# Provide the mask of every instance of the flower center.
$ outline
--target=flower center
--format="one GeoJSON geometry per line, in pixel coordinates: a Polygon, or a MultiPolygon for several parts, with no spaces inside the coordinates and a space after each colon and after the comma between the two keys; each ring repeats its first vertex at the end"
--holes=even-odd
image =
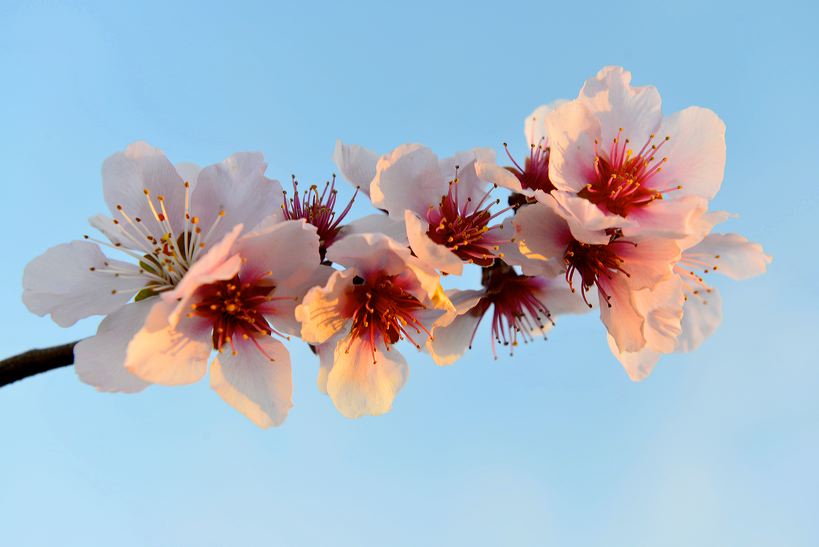
{"type": "Polygon", "coordinates": [[[276,287],[267,281],[264,277],[254,282],[242,282],[238,275],[229,280],[220,281],[200,287],[197,292],[188,317],[200,317],[211,321],[213,348],[220,352],[227,343],[235,355],[236,349],[234,342],[236,336],[240,336],[243,340],[251,340],[257,345],[256,338],[275,334],[286,337],[271,327],[264,314],[272,311],[267,305],[274,300],[289,299],[289,297],[271,297],[276,287]]]}
{"type": "Polygon", "coordinates": [[[346,206],[340,213],[336,214],[335,210],[337,195],[337,191],[334,187],[336,175],[332,175],[332,182],[327,182],[321,194],[319,194],[317,185],[312,185],[299,196],[298,183],[294,176],[292,180],[293,188],[293,197],[289,199],[285,190],[282,208],[286,220],[294,220],[304,219],[310,224],[316,227],[320,241],[320,256],[323,261],[327,249],[336,239],[342,227],[341,222],[349,212],[358,193],[358,186],[353,196],[346,206]]]}
{"type": "Polygon", "coordinates": [[[488,200],[496,185],[492,185],[480,200],[475,204],[470,196],[463,202],[459,202],[457,173],[456,178],[449,183],[448,193],[442,197],[437,207],[431,205],[425,218],[430,226],[426,234],[433,242],[445,246],[464,261],[484,267],[493,263],[500,244],[508,242],[495,234],[502,225],[489,226],[489,221],[513,208],[508,207],[494,214],[490,212],[491,206],[499,203],[500,199],[488,200]]]}
{"type": "Polygon", "coordinates": [[[581,281],[581,293],[584,301],[591,309],[592,305],[587,298],[587,293],[595,284],[610,308],[610,297],[605,289],[605,280],[611,280],[616,274],[622,274],[628,277],[629,273],[623,269],[624,261],[618,254],[618,246],[622,244],[636,245],[635,243],[622,239],[619,232],[615,232],[611,236],[610,242],[606,244],[586,244],[573,239],[569,244],[564,254],[564,260],[567,267],[565,278],[573,292],[575,292],[573,281],[575,273],[579,274],[581,281]]]}
{"type": "Polygon", "coordinates": [[[635,154],[633,149],[629,148],[630,140],[621,136],[624,129],[620,128],[607,152],[595,139],[594,174],[591,181],[577,194],[611,213],[626,217],[633,209],[645,206],[657,199],[662,199],[665,193],[681,189],[681,186],[664,189],[657,189],[654,180],[662,170],[662,165],[668,160],[667,156],[658,159],[656,155],[665,143],[671,139],[667,136],[656,145],[655,135],[651,134],[641,149],[635,154]]]}
{"type": "Polygon", "coordinates": [[[510,347],[510,355],[518,344],[519,336],[525,344],[534,339],[533,334],[537,329],[543,332],[546,326],[544,320],[554,324],[547,306],[535,294],[542,289],[545,281],[540,278],[517,274],[513,268],[499,259],[491,268],[485,269],[482,282],[485,287],[485,294],[469,313],[480,318],[473,331],[469,344],[470,350],[479,325],[489,308],[493,307],[491,330],[491,343],[493,355],[497,359],[496,342],[510,347]]]}
{"type": "Polygon", "coordinates": [[[523,167],[516,161],[509,151],[507,144],[503,142],[503,145],[507,155],[515,166],[506,168],[517,177],[523,189],[534,190],[541,190],[549,194],[555,188],[549,177],[549,166],[550,148],[541,144],[530,144],[530,155],[525,159],[523,167]]]}
{"type": "Polygon", "coordinates": [[[154,222],[146,222],[140,217],[130,215],[121,204],[115,205],[119,218],[112,218],[112,223],[120,229],[116,234],[107,234],[110,243],[84,234],[84,239],[125,253],[138,261],[139,270],[120,268],[106,262],[104,268],[91,268],[92,271],[123,277],[134,277],[144,287],[134,298],[138,301],[171,289],[180,281],[191,266],[204,251],[211,235],[226,213],[222,209],[206,232],[202,230],[199,217],[192,214],[190,207],[190,183],[184,181],[185,197],[183,226],[180,233],[176,233],[168,219],[165,196],[159,195],[154,199],[148,189],[144,189],[143,193],[154,222]]]}
{"type": "Polygon", "coordinates": [[[358,276],[353,279],[353,287],[348,296],[351,303],[351,309],[349,314],[352,318],[349,347],[355,339],[363,340],[370,345],[375,364],[375,348],[378,341],[383,341],[389,352],[389,346],[405,338],[420,350],[421,346],[412,335],[431,335],[414,314],[427,308],[418,299],[399,286],[396,275],[381,275],[370,281],[358,276]]]}

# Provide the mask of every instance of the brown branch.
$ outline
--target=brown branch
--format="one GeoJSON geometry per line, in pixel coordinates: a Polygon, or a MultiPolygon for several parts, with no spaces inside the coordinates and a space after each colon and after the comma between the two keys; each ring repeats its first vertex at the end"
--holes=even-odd
{"type": "Polygon", "coordinates": [[[70,365],[74,363],[74,356],[73,349],[77,341],[61,345],[40,349],[34,349],[8,358],[0,361],[0,387],[7,385],[27,377],[61,367],[70,365]]]}

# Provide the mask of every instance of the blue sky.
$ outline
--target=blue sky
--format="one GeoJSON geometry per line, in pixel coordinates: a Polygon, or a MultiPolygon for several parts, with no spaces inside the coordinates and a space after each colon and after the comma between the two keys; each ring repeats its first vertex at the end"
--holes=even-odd
{"type": "Polygon", "coordinates": [[[309,351],[294,342],[295,407],[283,428],[263,432],[221,402],[205,383],[183,388],[152,388],[137,396],[98,394],[65,368],[0,390],[0,544],[37,546],[404,545],[808,546],[817,544],[819,377],[815,346],[819,326],[815,218],[819,204],[817,35],[815,3],[786,1],[762,8],[751,2],[424,3],[234,3],[14,2],[0,1],[0,128],[3,252],[0,353],[7,355],[92,334],[98,320],[87,320],[66,331],[27,312],[19,298],[23,265],[50,246],[86,234],[86,218],[103,210],[99,171],[104,157],[141,138],[161,147],[174,161],[215,162],[238,150],[262,150],[274,178],[322,181],[335,169],[330,158],[336,137],[384,151],[403,142],[422,142],[445,154],[475,146],[524,148],[521,120],[538,104],[574,95],[584,80],[606,64],[621,64],[633,71],[635,83],[659,86],[667,113],[694,104],[712,108],[727,122],[728,158],[725,183],[713,206],[741,213],[726,228],[761,242],[775,258],[768,275],[743,283],[721,283],[726,312],[722,327],[696,354],[667,357],[648,381],[632,384],[608,351],[602,327],[590,316],[561,321],[548,342],[522,347],[515,357],[491,361],[483,344],[452,368],[436,368],[426,355],[411,355],[411,377],[390,415],[346,421],[314,387],[317,364],[309,351]]]}

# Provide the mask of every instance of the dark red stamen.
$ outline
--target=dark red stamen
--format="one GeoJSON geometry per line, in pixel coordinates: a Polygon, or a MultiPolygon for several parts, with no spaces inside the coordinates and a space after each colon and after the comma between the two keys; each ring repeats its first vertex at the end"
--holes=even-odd
{"type": "Polygon", "coordinates": [[[332,180],[326,183],[323,191],[319,194],[317,185],[312,185],[299,196],[298,181],[292,177],[293,197],[289,199],[284,191],[284,202],[282,206],[285,220],[303,219],[317,228],[320,241],[320,251],[322,260],[327,248],[335,241],[342,227],[341,222],[349,212],[358,193],[358,188],[344,209],[337,214],[335,210],[337,195],[337,191],[334,187],[336,175],[332,175],[332,180]]]}
{"type": "Polygon", "coordinates": [[[635,153],[629,148],[630,140],[622,137],[621,127],[606,153],[595,140],[594,174],[591,181],[577,194],[607,211],[625,217],[635,208],[643,207],[658,199],[663,199],[664,193],[681,189],[681,185],[663,190],[653,186],[655,176],[662,171],[662,165],[668,160],[665,156],[658,161],[656,155],[670,137],[665,137],[659,144],[655,144],[655,135],[651,134],[639,152],[635,153]]]}
{"type": "Polygon", "coordinates": [[[431,206],[425,218],[429,224],[428,237],[437,244],[444,245],[464,261],[486,267],[493,263],[500,244],[507,242],[495,234],[501,225],[488,226],[491,220],[511,209],[511,206],[493,214],[489,210],[501,200],[487,200],[496,186],[492,186],[477,203],[473,203],[470,197],[459,203],[457,171],[456,178],[449,183],[448,193],[442,197],[437,207],[431,206]]]}
{"type": "Polygon", "coordinates": [[[485,287],[485,294],[479,301],[477,305],[468,312],[479,318],[470,338],[470,350],[478,327],[490,307],[493,307],[491,330],[491,342],[493,354],[496,358],[496,342],[510,347],[510,355],[518,344],[519,338],[525,343],[533,340],[532,332],[536,330],[543,331],[546,326],[544,320],[554,324],[547,306],[536,296],[546,281],[542,278],[520,275],[513,268],[499,259],[492,267],[484,270],[482,281],[485,287]]]}
{"type": "Polygon", "coordinates": [[[264,316],[268,303],[279,298],[271,297],[276,287],[263,279],[253,283],[243,282],[236,276],[229,280],[216,282],[199,288],[197,292],[190,316],[206,318],[212,322],[212,338],[214,350],[221,351],[227,343],[235,354],[236,349],[234,343],[235,337],[240,336],[244,339],[253,339],[274,333],[284,336],[273,329],[264,316]]]}
{"type": "Polygon", "coordinates": [[[429,331],[415,316],[416,312],[427,309],[419,300],[401,287],[396,275],[380,275],[368,280],[356,275],[348,297],[349,307],[347,315],[352,318],[349,347],[356,340],[364,341],[370,346],[375,364],[375,347],[382,341],[389,351],[391,345],[404,338],[420,349],[421,345],[414,339],[412,335],[430,335],[429,331]]]}
{"type": "Polygon", "coordinates": [[[618,248],[621,244],[636,245],[636,243],[622,239],[620,232],[612,233],[610,242],[606,244],[586,244],[573,239],[569,244],[564,254],[564,260],[567,267],[565,278],[573,292],[576,292],[573,283],[574,274],[579,273],[581,280],[581,293],[584,301],[588,306],[592,307],[587,298],[587,293],[595,284],[610,308],[610,297],[600,282],[601,278],[611,279],[618,274],[629,276],[628,272],[623,269],[624,260],[620,257],[618,248]]]}
{"type": "Polygon", "coordinates": [[[530,155],[525,159],[523,167],[516,161],[509,151],[507,144],[503,142],[503,145],[507,155],[515,166],[505,168],[517,177],[523,189],[532,190],[541,190],[548,193],[555,189],[555,188],[549,177],[549,168],[550,148],[546,146],[530,144],[530,155]]]}

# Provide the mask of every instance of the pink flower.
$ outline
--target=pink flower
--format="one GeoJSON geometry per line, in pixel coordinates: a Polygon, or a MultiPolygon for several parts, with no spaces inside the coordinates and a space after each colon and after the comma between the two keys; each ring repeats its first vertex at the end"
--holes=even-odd
{"type": "Polygon", "coordinates": [[[352,234],[338,241],[328,251],[327,258],[334,263],[345,266],[346,270],[333,272],[325,286],[311,289],[295,312],[301,324],[301,336],[306,341],[317,345],[321,363],[318,383],[321,390],[329,394],[337,409],[346,417],[383,414],[391,408],[394,397],[408,378],[408,368],[403,356],[392,346],[403,339],[421,349],[434,323],[451,305],[443,294],[437,275],[413,256],[407,248],[381,234],[352,234]]]}
{"type": "Polygon", "coordinates": [[[75,349],[76,371],[82,380],[104,391],[138,392],[150,383],[176,384],[194,382],[203,376],[212,349],[232,349],[213,363],[212,384],[222,397],[261,425],[279,424],[289,407],[289,358],[281,343],[269,337],[269,333],[298,333],[293,313],[297,297],[307,291],[303,283],[321,283],[316,229],[300,223],[275,224],[268,215],[277,212],[281,186],[263,175],[266,165],[260,154],[238,154],[200,171],[191,166],[174,167],[159,150],[138,142],[105,161],[103,168],[104,193],[114,218],[98,216],[90,220],[111,241],[77,241],[52,248],[26,266],[23,300],[34,313],[47,314],[64,327],[91,315],[106,315],[94,337],[78,343],[75,349]],[[105,257],[99,245],[121,252],[133,262],[105,257]],[[267,230],[241,235],[264,221],[268,224],[267,230]],[[287,255],[286,264],[276,264],[272,258],[287,255]]]}
{"type": "Polygon", "coordinates": [[[609,343],[613,353],[624,366],[632,380],[641,380],[649,375],[664,353],[693,351],[708,337],[714,333],[722,318],[722,302],[718,290],[705,281],[705,277],[712,273],[720,273],[734,280],[744,280],[764,273],[772,258],[764,252],[761,246],[737,234],[708,233],[714,225],[726,219],[728,215],[720,212],[703,215],[698,223],[698,232],[679,243],[683,248],[680,260],[673,267],[674,276],[653,289],[640,291],[636,296],[637,304],[647,319],[643,329],[648,345],[638,352],[625,352],[618,349],[611,339],[609,343]],[[663,299],[657,297],[664,293],[679,302],[679,319],[668,323],[669,306],[657,306],[663,299]]]}
{"type": "Polygon", "coordinates": [[[619,67],[607,67],[585,83],[577,99],[561,105],[546,117],[546,131],[551,141],[549,176],[557,191],[566,193],[560,200],[567,209],[576,210],[588,201],[597,207],[588,214],[619,218],[618,224],[626,235],[639,231],[649,231],[669,237],[684,237],[690,230],[690,225],[719,189],[723,176],[725,161],[724,123],[710,110],[692,106],[665,118],[662,114],[660,96],[655,87],[631,87],[631,73],[619,67]]]}
{"type": "Polygon", "coordinates": [[[572,291],[579,291],[584,302],[591,308],[593,300],[588,299],[590,291],[595,288],[600,304],[601,319],[621,351],[638,351],[647,345],[642,329],[645,317],[641,315],[634,302],[634,294],[641,289],[652,288],[672,276],[672,267],[680,257],[679,246],[672,240],[647,236],[626,236],[616,227],[603,227],[595,231],[585,230],[575,217],[568,222],[562,215],[567,214],[554,199],[546,195],[538,197],[543,201],[519,209],[514,220],[520,250],[529,265],[541,261],[544,272],[553,273],[556,267],[564,272],[565,280],[572,291]]]}
{"type": "Polygon", "coordinates": [[[503,144],[506,153],[513,166],[504,168],[499,166],[493,162],[479,162],[477,166],[478,175],[483,179],[492,182],[524,196],[531,200],[538,191],[549,194],[555,188],[549,175],[550,142],[546,129],[546,120],[551,111],[567,101],[559,100],[547,105],[542,105],[526,118],[524,125],[524,132],[529,148],[529,154],[524,160],[522,166],[510,153],[507,144],[503,144]]]}
{"type": "Polygon", "coordinates": [[[581,299],[561,281],[542,277],[521,275],[506,263],[499,261],[484,273],[482,290],[455,290],[447,293],[455,308],[439,321],[426,347],[438,365],[448,365],[461,357],[467,348],[471,349],[478,328],[483,318],[492,310],[490,322],[492,355],[497,358],[496,343],[509,347],[511,356],[520,342],[527,343],[540,335],[544,338],[553,325],[555,316],[567,313],[581,313],[588,310],[581,299]]]}

